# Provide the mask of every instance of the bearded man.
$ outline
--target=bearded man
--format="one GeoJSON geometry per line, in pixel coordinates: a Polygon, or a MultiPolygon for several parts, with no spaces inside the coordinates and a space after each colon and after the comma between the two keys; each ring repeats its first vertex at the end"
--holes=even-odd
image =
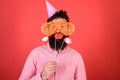
{"type": "Polygon", "coordinates": [[[69,37],[74,31],[74,26],[73,24],[69,22],[69,18],[66,11],[61,10],[59,11],[58,11],[50,17],[48,18],[47,23],[43,24],[42,29],[43,34],[46,35],[48,39],[48,43],[42,46],[36,48],[32,50],[32,51],[28,57],[23,69],[23,70],[19,79],[20,80],[86,80],[86,75],[84,63],[81,55],[75,50],[68,46],[68,43],[70,43],[69,37]]]}

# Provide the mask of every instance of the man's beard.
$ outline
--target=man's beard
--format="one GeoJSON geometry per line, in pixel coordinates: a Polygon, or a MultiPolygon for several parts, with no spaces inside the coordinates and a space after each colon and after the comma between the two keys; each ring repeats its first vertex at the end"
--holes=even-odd
{"type": "Polygon", "coordinates": [[[50,36],[49,39],[49,44],[51,48],[57,50],[58,51],[59,50],[63,50],[67,45],[64,40],[65,37],[66,39],[66,36],[63,36],[62,39],[55,39],[54,35],[56,34],[54,34],[50,36]]]}

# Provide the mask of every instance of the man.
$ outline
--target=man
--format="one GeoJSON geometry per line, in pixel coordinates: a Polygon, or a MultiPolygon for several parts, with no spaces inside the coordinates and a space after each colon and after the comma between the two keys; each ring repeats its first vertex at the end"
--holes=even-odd
{"type": "Polygon", "coordinates": [[[48,18],[47,23],[46,22],[43,26],[42,31],[44,35],[48,36],[49,41],[48,44],[44,45],[40,47],[35,48],[30,54],[28,57],[23,69],[22,73],[19,79],[20,80],[86,80],[86,74],[84,64],[81,55],[76,51],[68,46],[67,47],[68,42],[65,39],[70,37],[68,36],[72,34],[72,30],[74,29],[72,23],[69,22],[69,18],[66,12],[66,11],[61,10],[59,11],[58,11],[50,17],[48,18]],[[63,28],[67,26],[68,26],[68,25],[73,27],[63,28]],[[69,32],[67,31],[71,29],[73,29],[69,32]]]}

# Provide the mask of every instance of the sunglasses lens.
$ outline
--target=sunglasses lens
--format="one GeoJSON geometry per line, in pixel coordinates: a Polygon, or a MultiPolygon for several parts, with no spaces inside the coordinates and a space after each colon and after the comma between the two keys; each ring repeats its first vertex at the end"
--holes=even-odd
{"type": "Polygon", "coordinates": [[[67,22],[61,25],[61,31],[64,35],[68,36],[72,34],[74,31],[74,25],[71,23],[67,22]]]}
{"type": "Polygon", "coordinates": [[[56,29],[55,30],[55,25],[51,23],[46,23],[42,25],[42,31],[44,35],[49,36],[53,34],[54,34],[56,29]]]}

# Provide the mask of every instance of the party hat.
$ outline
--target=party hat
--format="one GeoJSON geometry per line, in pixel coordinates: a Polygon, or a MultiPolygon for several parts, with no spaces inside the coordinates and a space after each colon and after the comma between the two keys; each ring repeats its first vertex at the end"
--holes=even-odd
{"type": "Polygon", "coordinates": [[[49,3],[48,0],[46,0],[46,4],[48,15],[48,17],[51,17],[57,10],[54,6],[49,3]]]}

